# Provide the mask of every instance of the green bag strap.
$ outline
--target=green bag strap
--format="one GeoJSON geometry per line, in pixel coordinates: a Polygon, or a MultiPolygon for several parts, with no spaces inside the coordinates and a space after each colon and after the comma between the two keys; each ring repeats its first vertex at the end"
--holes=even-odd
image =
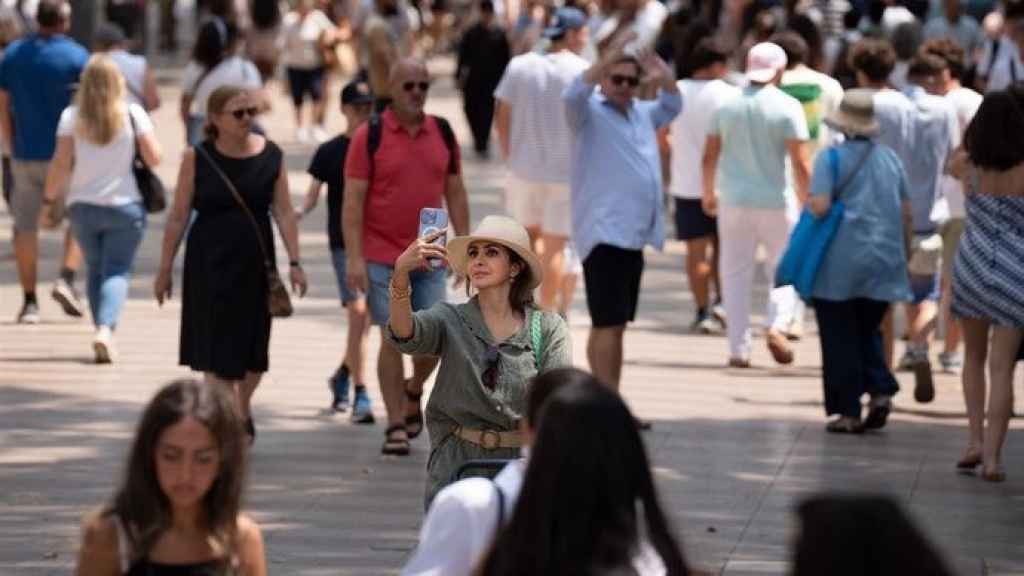
{"type": "Polygon", "coordinates": [[[536,368],[539,374],[542,365],[543,341],[543,337],[541,327],[542,312],[535,309],[531,311],[531,338],[536,368]]]}

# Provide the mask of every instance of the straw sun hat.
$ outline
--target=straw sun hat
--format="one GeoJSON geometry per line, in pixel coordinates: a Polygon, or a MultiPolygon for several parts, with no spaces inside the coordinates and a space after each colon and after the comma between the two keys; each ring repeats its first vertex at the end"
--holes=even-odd
{"type": "Polygon", "coordinates": [[[456,273],[467,276],[468,252],[469,246],[475,242],[486,242],[498,244],[516,253],[529,267],[531,275],[530,288],[535,288],[541,284],[543,277],[543,270],[539,259],[531,248],[531,244],[528,233],[523,226],[513,219],[502,216],[486,216],[471,235],[455,237],[448,242],[448,261],[456,273]]]}
{"type": "Polygon", "coordinates": [[[851,136],[863,136],[868,137],[878,135],[880,128],[879,124],[875,118],[873,98],[875,91],[867,89],[852,89],[845,93],[839,108],[824,119],[825,124],[838,131],[851,136]]]}

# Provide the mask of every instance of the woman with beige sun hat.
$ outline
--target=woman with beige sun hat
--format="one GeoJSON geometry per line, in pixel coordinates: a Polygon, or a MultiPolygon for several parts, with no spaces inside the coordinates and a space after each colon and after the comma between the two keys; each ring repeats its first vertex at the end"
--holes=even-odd
{"type": "MultiPolygon", "coordinates": [[[[471,235],[453,238],[446,247],[431,243],[445,230],[415,241],[397,260],[390,290],[390,317],[387,337],[405,354],[440,356],[440,368],[425,412],[431,447],[426,494],[427,505],[464,462],[483,458],[517,458],[523,443],[519,429],[528,382],[539,373],[554,368],[571,365],[571,345],[566,324],[557,314],[540,311],[533,302],[533,290],[542,282],[542,265],[532,249],[526,230],[514,220],[500,216],[487,216],[471,235]],[[432,259],[444,260],[456,273],[466,277],[472,296],[466,304],[439,303],[426,311],[411,312],[409,272],[428,267],[432,259]]],[[[385,450],[396,454],[409,452],[409,444],[401,424],[388,429],[385,450]]]]}

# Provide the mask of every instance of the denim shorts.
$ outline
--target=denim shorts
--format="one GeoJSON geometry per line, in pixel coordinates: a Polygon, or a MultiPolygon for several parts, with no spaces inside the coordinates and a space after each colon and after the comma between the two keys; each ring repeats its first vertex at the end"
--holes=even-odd
{"type": "Polygon", "coordinates": [[[350,303],[360,298],[359,294],[348,287],[346,281],[346,254],[344,250],[332,250],[331,255],[332,261],[341,300],[343,306],[347,306],[350,303]]]}
{"type": "MultiPolygon", "coordinates": [[[[367,270],[369,289],[367,300],[373,325],[385,326],[389,319],[390,298],[389,287],[394,268],[384,264],[372,262],[367,262],[367,270]]],[[[443,268],[429,271],[415,271],[410,274],[411,296],[411,305],[414,312],[427,309],[439,302],[445,301],[447,289],[446,284],[447,270],[443,268]]]]}
{"type": "Polygon", "coordinates": [[[940,296],[940,275],[937,271],[934,275],[925,275],[909,274],[912,297],[912,304],[920,304],[927,301],[935,302],[939,300],[940,296]]]}

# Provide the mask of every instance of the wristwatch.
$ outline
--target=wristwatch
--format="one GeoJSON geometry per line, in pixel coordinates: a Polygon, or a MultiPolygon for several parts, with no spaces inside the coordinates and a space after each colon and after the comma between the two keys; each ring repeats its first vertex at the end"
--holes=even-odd
{"type": "Polygon", "coordinates": [[[289,266],[292,267],[302,269],[301,261],[297,260],[292,260],[289,262],[289,266]]]}

